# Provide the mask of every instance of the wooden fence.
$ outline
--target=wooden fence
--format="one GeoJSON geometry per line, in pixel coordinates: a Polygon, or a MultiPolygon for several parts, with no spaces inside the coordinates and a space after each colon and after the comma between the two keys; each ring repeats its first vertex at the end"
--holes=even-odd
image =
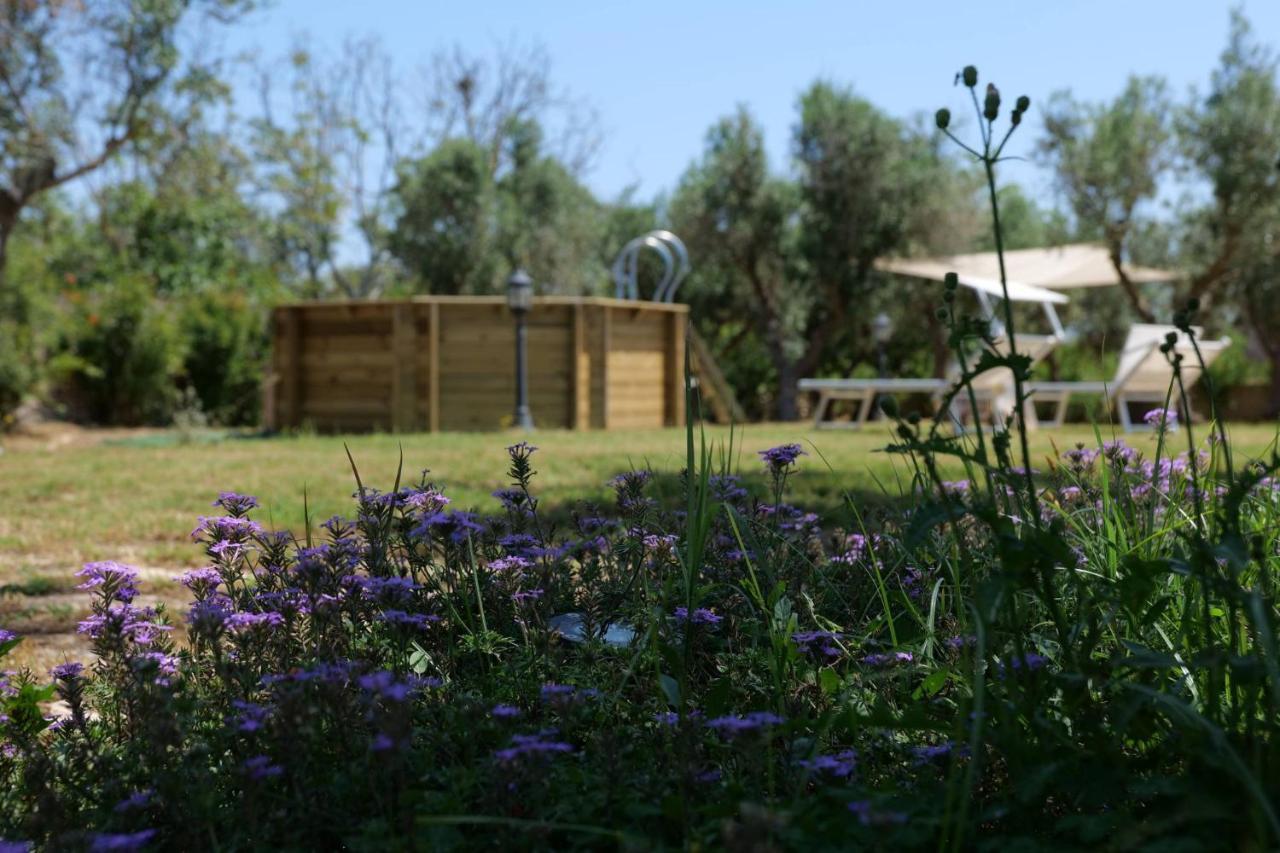
{"type": "MultiPolygon", "coordinates": [[[[273,365],[264,390],[264,416],[268,428],[312,427],[324,431],[496,430],[510,424],[514,403],[514,322],[503,297],[417,297],[403,300],[298,303],[278,307],[273,314],[273,365]]],[[[584,429],[633,428],[684,425],[683,375],[688,306],[601,298],[537,297],[528,316],[529,394],[537,427],[584,429]]]]}

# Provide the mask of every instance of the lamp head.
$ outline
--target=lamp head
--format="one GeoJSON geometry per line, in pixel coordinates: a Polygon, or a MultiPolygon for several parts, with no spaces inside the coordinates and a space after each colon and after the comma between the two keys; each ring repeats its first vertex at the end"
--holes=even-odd
{"type": "Polygon", "coordinates": [[[529,275],[522,269],[517,269],[509,278],[507,282],[507,303],[510,310],[514,313],[523,313],[531,309],[533,294],[533,282],[529,275]]]}

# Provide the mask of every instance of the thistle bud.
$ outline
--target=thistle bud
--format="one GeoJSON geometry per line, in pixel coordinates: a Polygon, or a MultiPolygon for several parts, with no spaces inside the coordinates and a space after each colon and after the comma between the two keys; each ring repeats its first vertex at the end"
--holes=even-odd
{"type": "Polygon", "coordinates": [[[940,108],[935,115],[936,127],[941,130],[946,130],[949,126],[951,115],[949,110],[945,108],[940,108]]]}
{"type": "Polygon", "coordinates": [[[972,88],[977,85],[978,79],[978,71],[975,66],[969,65],[964,68],[962,72],[962,79],[965,86],[972,88]]]}
{"type": "Polygon", "coordinates": [[[1024,95],[1023,96],[1019,96],[1015,104],[1017,111],[1021,113],[1025,113],[1029,109],[1031,102],[1028,96],[1024,95]]]}
{"type": "Polygon", "coordinates": [[[1168,332],[1165,337],[1165,341],[1170,347],[1176,345],[1178,336],[1176,332],[1168,332]]]}
{"type": "Polygon", "coordinates": [[[948,320],[949,314],[948,310],[945,308],[940,308],[935,311],[935,317],[940,321],[944,322],[948,320]]]}
{"type": "Polygon", "coordinates": [[[1188,313],[1193,313],[1199,310],[1200,304],[1200,300],[1196,297],[1191,297],[1187,303],[1187,309],[1188,313]]]}
{"type": "Polygon", "coordinates": [[[944,285],[948,291],[953,291],[959,286],[958,278],[958,274],[954,272],[947,272],[944,277],[944,285]]]}
{"type": "Polygon", "coordinates": [[[910,425],[914,426],[919,425],[922,419],[920,413],[913,412],[908,415],[907,420],[910,425]]]}
{"type": "Polygon", "coordinates": [[[1016,126],[1020,125],[1022,114],[1019,110],[1014,110],[1011,114],[1011,124],[1016,127],[1016,126]]]}
{"type": "Polygon", "coordinates": [[[892,418],[896,418],[898,414],[898,406],[895,398],[888,395],[880,396],[879,402],[879,406],[883,414],[887,417],[892,418]]]}
{"type": "Polygon", "coordinates": [[[984,107],[984,117],[989,121],[994,121],[998,115],[1000,103],[1000,96],[997,88],[992,84],[988,84],[986,92],[984,107]]]}

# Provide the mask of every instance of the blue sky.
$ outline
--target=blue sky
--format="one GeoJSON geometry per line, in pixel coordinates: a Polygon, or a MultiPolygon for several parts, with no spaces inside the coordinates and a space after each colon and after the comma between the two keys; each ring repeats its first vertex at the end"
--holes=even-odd
{"type": "MultiPolygon", "coordinates": [[[[1088,100],[1114,97],[1130,73],[1163,74],[1180,97],[1194,84],[1205,86],[1227,37],[1229,4],[1212,0],[997,0],[797,2],[690,0],[683,2],[522,2],[366,0],[277,0],[237,27],[231,45],[276,56],[304,32],[321,45],[337,45],[346,34],[379,36],[402,69],[412,70],[439,49],[458,45],[480,55],[511,39],[543,44],[552,58],[554,81],[597,108],[605,136],[603,147],[586,181],[601,197],[610,198],[632,184],[644,199],[670,189],[701,150],[705,129],[740,102],[748,105],[764,126],[776,168],[784,167],[797,93],[818,76],[846,84],[894,115],[906,117],[942,106],[963,107],[962,90],[951,87],[955,71],[969,62],[979,65],[983,81],[994,80],[1008,99],[1026,93],[1036,101],[1063,87],[1088,100]]],[[[1242,4],[1258,35],[1270,43],[1280,32],[1280,3],[1254,0],[1242,4]]],[[[1023,163],[1008,173],[1045,202],[1051,202],[1049,181],[1039,168],[1023,163]]],[[[1039,127],[1033,116],[1014,153],[1027,153],[1039,127]]]]}

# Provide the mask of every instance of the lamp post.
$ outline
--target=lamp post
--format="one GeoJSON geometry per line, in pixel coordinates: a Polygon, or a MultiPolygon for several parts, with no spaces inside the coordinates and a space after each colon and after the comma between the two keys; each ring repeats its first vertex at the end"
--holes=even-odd
{"type": "Polygon", "coordinates": [[[892,336],[893,326],[891,318],[885,313],[881,312],[874,317],[872,323],[872,333],[877,349],[877,368],[879,377],[884,378],[887,373],[887,359],[886,346],[892,336]]]}
{"type": "Polygon", "coordinates": [[[533,281],[523,269],[517,269],[507,281],[507,304],[515,319],[515,345],[516,401],[514,420],[517,427],[526,431],[532,430],[534,426],[528,402],[527,345],[526,318],[532,304],[533,281]]]}

